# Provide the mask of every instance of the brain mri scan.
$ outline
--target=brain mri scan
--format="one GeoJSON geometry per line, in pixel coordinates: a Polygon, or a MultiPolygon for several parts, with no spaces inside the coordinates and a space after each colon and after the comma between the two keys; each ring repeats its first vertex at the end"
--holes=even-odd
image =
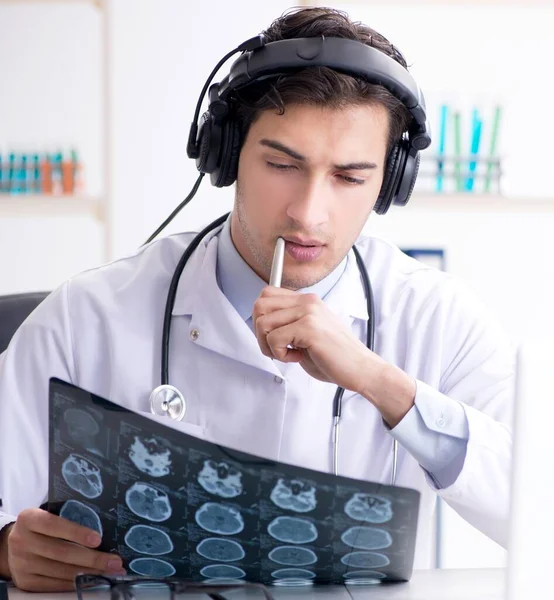
{"type": "Polygon", "coordinates": [[[223,498],[232,498],[241,494],[243,490],[241,479],[242,475],[238,470],[224,462],[217,462],[213,460],[205,460],[202,471],[198,474],[198,482],[208,492],[219,496],[223,498]]]}
{"type": "Polygon", "coordinates": [[[170,473],[171,461],[171,454],[170,450],[164,447],[159,441],[154,438],[141,438],[135,436],[129,450],[129,457],[138,470],[153,477],[162,477],[170,473]]]}
{"type": "Polygon", "coordinates": [[[270,575],[276,579],[309,580],[313,579],[317,576],[311,571],[306,569],[298,568],[284,568],[273,571],[270,575]]]}
{"type": "Polygon", "coordinates": [[[132,512],[138,516],[154,522],[161,522],[166,520],[172,515],[172,509],[167,494],[160,490],[148,484],[140,482],[136,482],[126,492],[125,499],[128,507],[132,512]]]}
{"type": "Polygon", "coordinates": [[[314,564],[317,560],[316,554],[308,548],[296,546],[280,546],[271,550],[268,556],[272,561],[282,565],[295,566],[302,566],[314,564]]]}
{"type": "Polygon", "coordinates": [[[317,505],[315,491],[315,487],[298,480],[287,480],[280,478],[271,493],[270,497],[273,503],[281,508],[291,510],[297,512],[308,512],[314,510],[317,505]]]}
{"type": "Polygon", "coordinates": [[[60,517],[67,519],[80,525],[96,531],[102,536],[103,532],[100,518],[94,510],[82,503],[76,500],[67,500],[63,505],[60,511],[60,517]]]}
{"type": "Polygon", "coordinates": [[[103,486],[100,469],[90,461],[76,454],[71,454],[64,462],[62,466],[62,476],[69,487],[89,499],[96,498],[102,494],[103,486]]]}
{"type": "Polygon", "coordinates": [[[196,550],[203,557],[216,562],[231,562],[240,560],[245,557],[245,552],[242,546],[237,541],[219,538],[206,538],[197,545],[196,550]]]}
{"type": "Polygon", "coordinates": [[[278,516],[268,525],[268,533],[274,538],[279,541],[287,543],[298,544],[310,543],[317,539],[318,534],[317,529],[314,524],[306,519],[296,517],[284,516],[278,516]]]}
{"type": "Polygon", "coordinates": [[[244,570],[233,565],[225,565],[216,564],[212,565],[208,565],[201,569],[200,574],[204,577],[211,579],[238,579],[243,578],[247,575],[244,570]]]}
{"type": "Polygon", "coordinates": [[[344,509],[346,514],[352,519],[372,523],[384,523],[392,519],[393,514],[391,502],[387,499],[377,495],[357,493],[347,502],[344,509]]]}
{"type": "Polygon", "coordinates": [[[100,432],[100,427],[97,422],[91,414],[81,409],[73,408],[68,408],[64,413],[64,420],[67,425],[68,432],[71,438],[85,447],[92,452],[100,453],[94,446],[94,437],[100,432]]]}
{"type": "Polygon", "coordinates": [[[390,563],[388,557],[382,554],[373,552],[356,551],[345,555],[341,559],[342,563],[350,567],[354,567],[364,569],[369,569],[378,568],[386,566],[390,563]]]}
{"type": "Polygon", "coordinates": [[[357,549],[366,550],[375,550],[389,547],[392,543],[391,535],[387,531],[376,528],[360,526],[352,527],[342,534],[341,539],[347,545],[357,549]]]}
{"type": "Polygon", "coordinates": [[[176,569],[169,563],[160,559],[152,558],[139,558],[132,560],[129,564],[129,568],[136,573],[140,575],[152,577],[170,577],[176,573],[176,569]]]}
{"type": "Polygon", "coordinates": [[[129,530],[125,536],[125,542],[133,551],[143,554],[147,554],[157,556],[167,554],[173,551],[174,546],[168,534],[161,530],[147,525],[134,525],[129,530]]]}
{"type": "Polygon", "coordinates": [[[205,530],[214,533],[221,535],[233,535],[241,532],[244,528],[244,521],[239,511],[232,507],[223,504],[207,502],[196,511],[195,517],[197,524],[205,530]]]}

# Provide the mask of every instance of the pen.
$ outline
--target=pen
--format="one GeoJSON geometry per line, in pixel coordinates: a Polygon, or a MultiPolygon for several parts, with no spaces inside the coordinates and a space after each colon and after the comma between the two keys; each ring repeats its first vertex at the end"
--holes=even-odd
{"type": "Polygon", "coordinates": [[[278,238],[275,247],[269,283],[270,286],[281,287],[283,269],[285,242],[283,238],[278,238]]]}

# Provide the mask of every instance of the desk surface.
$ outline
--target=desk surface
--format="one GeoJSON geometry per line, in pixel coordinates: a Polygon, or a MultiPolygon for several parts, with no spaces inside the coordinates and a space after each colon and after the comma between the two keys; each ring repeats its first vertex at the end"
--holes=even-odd
{"type": "MultiPolygon", "coordinates": [[[[363,587],[350,586],[347,588],[334,586],[303,589],[287,588],[271,588],[272,593],[276,599],[292,598],[309,600],[313,598],[331,598],[339,600],[504,600],[504,585],[505,569],[461,569],[459,570],[441,570],[415,571],[411,581],[406,583],[363,587]]],[[[8,600],[65,600],[74,596],[70,594],[29,594],[10,588],[8,600]]],[[[187,600],[205,600],[206,596],[195,596],[186,596],[187,600]]],[[[232,593],[228,599],[238,600],[241,596],[232,593]]]]}

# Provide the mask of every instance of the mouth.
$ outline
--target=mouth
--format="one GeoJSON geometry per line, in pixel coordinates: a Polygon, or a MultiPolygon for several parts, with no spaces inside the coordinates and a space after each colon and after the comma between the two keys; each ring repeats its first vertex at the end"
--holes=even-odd
{"type": "Polygon", "coordinates": [[[299,246],[306,247],[321,247],[325,245],[324,243],[317,240],[311,239],[304,239],[294,236],[284,237],[285,242],[299,246]]]}
{"type": "Polygon", "coordinates": [[[284,237],[285,243],[285,250],[294,261],[298,263],[306,263],[313,262],[319,258],[324,250],[325,244],[317,240],[300,238],[295,236],[288,237],[284,237]]]}

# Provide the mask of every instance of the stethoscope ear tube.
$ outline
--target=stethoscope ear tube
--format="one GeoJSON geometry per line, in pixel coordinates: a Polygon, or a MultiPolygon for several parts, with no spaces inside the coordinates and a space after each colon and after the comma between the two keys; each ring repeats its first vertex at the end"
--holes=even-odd
{"type": "Polygon", "coordinates": [[[161,361],[161,385],[169,385],[169,377],[168,368],[170,335],[172,315],[178,286],[181,275],[188,261],[205,236],[212,231],[223,224],[227,219],[230,213],[223,215],[211,223],[196,236],[183,254],[176,268],[172,278],[168,292],[165,309],[162,336],[161,361]]]}
{"type": "Polygon", "coordinates": [[[161,384],[151,392],[149,400],[151,413],[156,415],[167,416],[175,420],[181,421],[184,417],[186,412],[186,401],[182,393],[173,386],[169,385],[169,350],[172,314],[179,282],[182,273],[188,261],[205,236],[225,222],[230,213],[227,213],[218,218],[196,235],[183,254],[174,272],[169,288],[166,301],[162,333],[161,362],[161,384]]]}

